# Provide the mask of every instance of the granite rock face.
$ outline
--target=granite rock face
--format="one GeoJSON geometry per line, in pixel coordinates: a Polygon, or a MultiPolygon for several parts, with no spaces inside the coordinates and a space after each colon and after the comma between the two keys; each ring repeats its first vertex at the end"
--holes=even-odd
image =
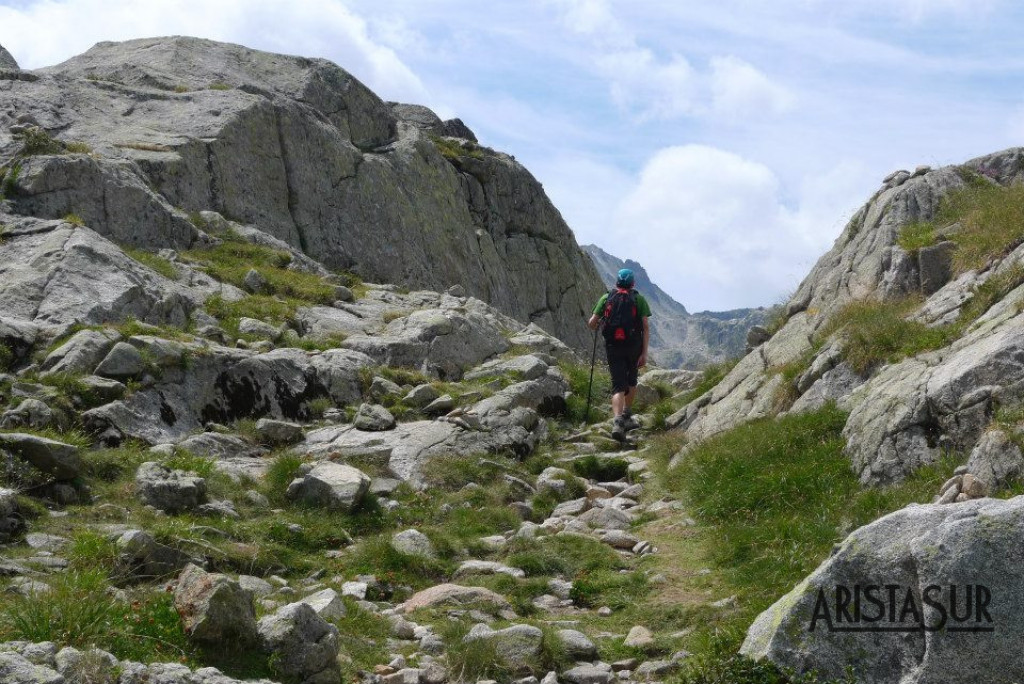
{"type": "MultiPolygon", "coordinates": [[[[971,452],[1001,406],[1014,406],[1024,398],[1024,368],[1021,364],[1022,288],[1015,287],[989,302],[978,319],[945,347],[889,364],[875,364],[864,372],[856,372],[843,361],[841,336],[821,339],[832,316],[854,301],[904,302],[919,297],[924,302],[909,316],[928,326],[952,323],[985,282],[1011,279],[1024,260],[1024,247],[994,258],[981,270],[969,271],[955,278],[950,266],[951,243],[941,240],[932,248],[907,253],[898,243],[900,232],[909,223],[934,219],[942,199],[971,180],[1007,186],[1024,176],[1024,149],[1010,149],[953,166],[911,174],[894,174],[852,219],[831,250],[818,262],[785,307],[786,321],[769,339],[741,359],[717,386],[670,417],[668,424],[685,428],[691,440],[699,441],[749,420],[777,414],[781,410],[806,411],[833,400],[850,414],[844,433],[852,465],[863,484],[876,485],[899,481],[921,466],[936,462],[945,451],[971,452]],[[791,382],[780,371],[789,365],[803,368],[791,382]],[[780,406],[780,396],[795,392],[795,403],[780,406]]],[[[956,226],[938,227],[943,234],[955,232],[956,226]]]]}
{"type": "Polygon", "coordinates": [[[520,320],[536,323],[578,349],[584,347],[589,335],[583,323],[590,300],[601,292],[601,279],[535,178],[511,157],[476,145],[471,131],[457,120],[442,122],[426,108],[388,105],[343,69],[325,60],[278,55],[195,38],[173,37],[100,44],[62,64],[32,73],[32,79],[10,79],[0,94],[0,165],[13,161],[23,144],[10,130],[16,115],[27,115],[60,143],[84,143],[93,154],[46,154],[19,158],[8,196],[13,213],[55,220],[73,213],[95,232],[130,246],[184,249],[203,239],[187,215],[210,210],[256,227],[328,266],[354,271],[368,280],[442,291],[457,283],[469,294],[520,320]],[[473,146],[446,157],[434,141],[439,135],[473,146]]]}
{"type": "Polygon", "coordinates": [[[956,673],[969,672],[973,681],[1008,682],[1024,678],[1024,668],[1015,646],[1024,634],[1024,626],[1014,600],[1024,572],[1024,557],[1017,541],[1024,525],[1024,496],[1008,500],[980,499],[954,505],[914,505],[886,516],[852,533],[826,562],[756,619],[749,631],[741,652],[756,659],[766,658],[802,673],[815,669],[820,676],[841,679],[850,667],[859,681],[871,684],[942,682],[960,679],[956,673]],[[840,609],[841,590],[866,592],[871,586],[873,602],[861,596],[860,616],[840,609]],[[863,628],[923,626],[930,628],[898,632],[863,628]],[[853,626],[859,631],[831,631],[853,626]]]}

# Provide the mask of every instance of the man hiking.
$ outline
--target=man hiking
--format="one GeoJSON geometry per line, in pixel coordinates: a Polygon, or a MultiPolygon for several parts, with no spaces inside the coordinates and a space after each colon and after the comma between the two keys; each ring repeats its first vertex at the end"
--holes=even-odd
{"type": "Polygon", "coordinates": [[[627,432],[640,426],[631,415],[631,409],[636,393],[639,368],[645,366],[648,352],[650,307],[645,298],[634,289],[634,275],[631,269],[622,269],[618,271],[615,287],[599,299],[588,322],[588,326],[595,331],[603,321],[606,353],[612,381],[612,408],[614,417],[612,435],[616,440],[623,441],[627,432]]]}

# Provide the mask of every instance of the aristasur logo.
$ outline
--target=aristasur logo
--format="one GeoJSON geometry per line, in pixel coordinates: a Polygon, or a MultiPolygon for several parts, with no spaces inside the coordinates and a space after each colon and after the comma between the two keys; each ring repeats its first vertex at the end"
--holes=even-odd
{"type": "Polygon", "coordinates": [[[892,584],[836,585],[829,590],[824,587],[819,589],[809,627],[810,633],[822,628],[830,632],[957,632],[972,633],[995,632],[995,625],[989,611],[993,598],[989,588],[979,584],[930,585],[922,588],[892,584]]]}

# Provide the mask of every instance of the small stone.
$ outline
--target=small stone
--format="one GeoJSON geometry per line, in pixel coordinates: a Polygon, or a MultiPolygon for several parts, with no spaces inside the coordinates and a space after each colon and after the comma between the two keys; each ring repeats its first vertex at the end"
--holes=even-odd
{"type": "Polygon", "coordinates": [[[336,285],[334,288],[334,299],[338,301],[347,303],[356,300],[353,291],[349,288],[343,285],[336,285]]]}
{"type": "Polygon", "coordinates": [[[303,436],[303,429],[301,425],[284,421],[265,418],[257,421],[255,428],[261,442],[273,446],[291,445],[302,440],[303,436]]]}
{"type": "Polygon", "coordinates": [[[623,642],[624,646],[635,648],[645,648],[651,646],[654,642],[653,634],[645,627],[639,625],[632,627],[623,642]]]}
{"type": "Polygon", "coordinates": [[[242,317],[239,321],[238,330],[242,334],[260,338],[264,338],[275,342],[281,338],[282,334],[281,329],[262,321],[246,317],[242,317]]]}
{"type": "Polygon", "coordinates": [[[603,617],[607,617],[612,616],[613,612],[611,608],[607,606],[603,606],[598,608],[597,612],[598,616],[603,617]]]}
{"type": "Polygon", "coordinates": [[[270,288],[268,281],[260,272],[255,269],[250,269],[243,278],[242,284],[244,289],[251,294],[269,294],[270,288]]]}
{"type": "Polygon", "coordinates": [[[145,363],[140,351],[130,344],[123,342],[117,342],[95,370],[96,375],[117,380],[131,378],[141,375],[145,368],[145,363]]]}
{"type": "Polygon", "coordinates": [[[386,407],[379,405],[362,403],[358,409],[353,422],[356,429],[364,431],[385,431],[394,429],[396,422],[394,417],[386,407]]]}
{"type": "Polygon", "coordinates": [[[432,544],[427,536],[415,529],[407,529],[407,530],[394,534],[391,540],[391,545],[395,550],[407,555],[429,558],[436,558],[436,552],[432,544]]]}

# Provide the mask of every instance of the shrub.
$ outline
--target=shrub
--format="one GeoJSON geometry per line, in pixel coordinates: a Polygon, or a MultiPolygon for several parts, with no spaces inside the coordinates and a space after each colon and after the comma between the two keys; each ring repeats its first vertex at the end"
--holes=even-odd
{"type": "Polygon", "coordinates": [[[43,129],[36,127],[31,127],[20,135],[23,145],[20,154],[25,156],[63,154],[65,150],[64,146],[57,140],[53,138],[43,129]]]}
{"type": "Polygon", "coordinates": [[[469,157],[477,159],[483,159],[485,155],[481,147],[469,141],[458,140],[436,136],[432,136],[431,139],[441,154],[448,160],[453,160],[463,157],[469,157]]]}

